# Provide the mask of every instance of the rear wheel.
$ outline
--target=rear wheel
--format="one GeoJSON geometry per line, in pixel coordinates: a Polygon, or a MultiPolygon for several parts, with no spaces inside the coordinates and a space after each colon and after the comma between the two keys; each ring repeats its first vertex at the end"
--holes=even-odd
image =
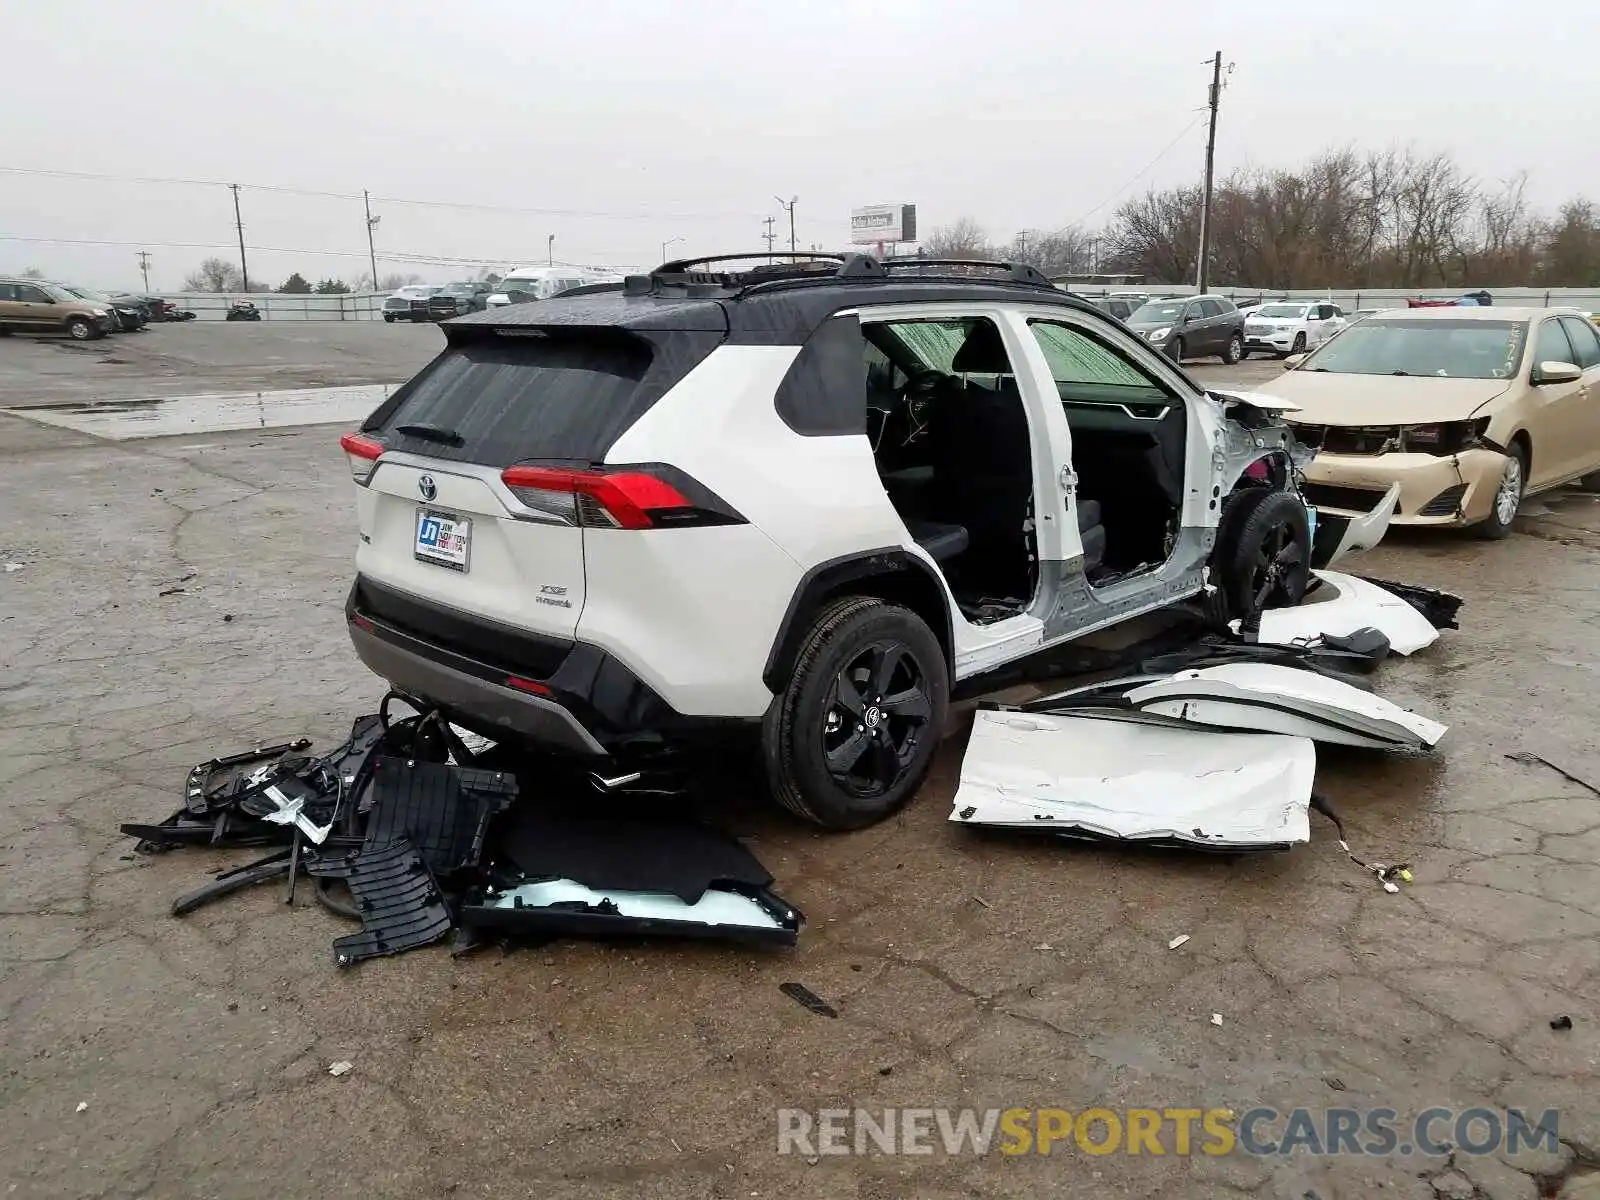
{"type": "Polygon", "coordinates": [[[816,617],[800,650],[787,684],[769,709],[763,728],[763,748],[769,783],[776,799],[796,814],[828,829],[858,829],[882,820],[906,803],[924,780],[940,738],[948,705],[948,668],[937,638],[922,619],[908,609],[869,597],[849,597],[831,603],[816,617]]]}
{"type": "Polygon", "coordinates": [[[1245,357],[1245,353],[1242,335],[1235,331],[1230,337],[1221,360],[1228,365],[1235,365],[1245,357]]]}
{"type": "Polygon", "coordinates": [[[96,327],[86,317],[74,316],[67,320],[65,328],[69,336],[75,340],[88,340],[94,337],[96,333],[96,327]]]}
{"type": "Polygon", "coordinates": [[[1216,586],[1211,615],[1218,624],[1248,617],[1269,608],[1299,605],[1309,584],[1310,562],[1309,525],[1304,502],[1291,491],[1259,489],[1240,495],[1225,513],[1212,556],[1211,580],[1216,586]]]}
{"type": "Polygon", "coordinates": [[[1492,500],[1488,518],[1476,527],[1480,536],[1490,540],[1498,540],[1509,535],[1526,486],[1526,453],[1520,444],[1512,443],[1492,500]]]}

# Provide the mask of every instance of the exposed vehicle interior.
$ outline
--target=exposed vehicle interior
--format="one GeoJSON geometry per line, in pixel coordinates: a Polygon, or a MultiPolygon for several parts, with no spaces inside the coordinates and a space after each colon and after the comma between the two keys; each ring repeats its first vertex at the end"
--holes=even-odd
{"type": "Polygon", "coordinates": [[[1033,525],[1032,447],[1025,409],[999,329],[988,318],[954,318],[865,324],[869,433],[884,490],[914,538],[939,565],[967,619],[986,623],[1025,611],[1037,586],[1037,556],[1033,525]]]}
{"type": "MultiPolygon", "coordinates": [[[[1026,411],[999,329],[986,317],[865,323],[869,437],[885,492],[917,542],[938,562],[963,613],[975,623],[997,620],[1026,610],[1038,584],[1031,447],[1026,411]]],[[[1183,491],[1186,413],[1182,402],[1112,349],[1070,326],[1047,321],[1029,323],[1052,368],[1074,442],[1078,522],[1090,584],[1104,585],[1165,562],[1175,539],[1183,491]]]]}
{"type": "Polygon", "coordinates": [[[1099,587],[1161,565],[1170,556],[1177,534],[1184,491],[1187,421],[1184,402],[1125,356],[1081,327],[1037,318],[1028,324],[1049,366],[1071,431],[1079,511],[1090,583],[1099,587]]]}

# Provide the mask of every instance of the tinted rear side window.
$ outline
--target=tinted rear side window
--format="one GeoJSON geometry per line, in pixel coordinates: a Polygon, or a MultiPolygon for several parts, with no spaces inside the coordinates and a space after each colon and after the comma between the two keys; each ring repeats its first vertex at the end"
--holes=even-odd
{"type": "Polygon", "coordinates": [[[440,356],[372,415],[363,430],[380,434],[386,447],[434,458],[502,466],[529,460],[601,461],[613,443],[672,386],[720,342],[721,334],[695,331],[633,333],[617,329],[571,329],[529,330],[525,336],[489,336],[453,341],[440,356]],[[425,429],[434,434],[401,431],[409,427],[425,429]]]}

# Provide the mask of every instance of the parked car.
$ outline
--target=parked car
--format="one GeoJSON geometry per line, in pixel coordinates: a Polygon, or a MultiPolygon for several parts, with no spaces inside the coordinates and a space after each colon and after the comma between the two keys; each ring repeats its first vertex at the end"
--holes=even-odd
{"type": "Polygon", "coordinates": [[[163,298],[154,296],[141,297],[148,306],[152,321],[161,322],[171,322],[192,320],[196,318],[194,311],[182,309],[176,304],[163,298]]]}
{"type": "Polygon", "coordinates": [[[63,333],[76,340],[88,340],[104,336],[115,328],[115,317],[107,306],[78,296],[61,285],[41,280],[0,277],[0,335],[14,332],[63,333]]]}
{"type": "Polygon", "coordinates": [[[1422,526],[1474,526],[1487,538],[1505,537],[1522,498],[1576,480],[1600,486],[1600,335],[1577,309],[1451,307],[1378,311],[1292,366],[1265,389],[1300,408],[1290,416],[1297,439],[1319,451],[1305,472],[1307,497],[1323,512],[1359,512],[1395,482],[1401,487],[1395,523],[1422,526]]]}
{"type": "Polygon", "coordinates": [[[436,290],[427,298],[427,319],[435,321],[445,320],[483,310],[487,305],[487,299],[492,289],[486,282],[461,282],[446,285],[436,290]]]}
{"type": "Polygon", "coordinates": [[[620,282],[621,277],[610,273],[566,266],[517,267],[496,283],[487,298],[487,307],[498,307],[547,299],[578,287],[607,282],[620,282]]]}
{"type": "Polygon", "coordinates": [[[1128,327],[1175,360],[1215,355],[1230,365],[1247,357],[1243,328],[1245,317],[1226,297],[1206,295],[1149,301],[1133,312],[1127,320],[1128,327]]]}
{"type": "Polygon", "coordinates": [[[405,285],[384,299],[382,310],[384,322],[400,320],[414,321],[427,319],[427,299],[440,289],[435,285],[405,285]]]}
{"type": "Polygon", "coordinates": [[[150,299],[136,294],[124,292],[109,293],[112,300],[120,305],[131,306],[138,312],[141,322],[141,326],[148,324],[156,319],[155,312],[150,299]]]}
{"type": "Polygon", "coordinates": [[[735,269],[720,259],[693,260],[576,296],[490,310],[447,323],[443,352],[342,441],[356,489],[359,536],[346,618],[355,651],[372,671],[461,727],[618,766],[730,735],[759,739],[774,796],[800,816],[832,829],[880,821],[912,795],[928,771],[951,695],[1096,629],[1194,597],[1221,619],[1300,599],[1309,572],[1346,548],[1334,517],[1311,538],[1279,400],[1209,393],[1151,343],[1025,265],[905,261],[915,275],[863,255],[817,256],[807,263],[735,269]]]}
{"type": "Polygon", "coordinates": [[[1318,346],[1343,329],[1350,323],[1339,306],[1326,302],[1269,302],[1247,313],[1244,328],[1246,351],[1276,352],[1279,356],[1302,353],[1318,346]]]}
{"type": "Polygon", "coordinates": [[[128,297],[119,300],[101,292],[72,285],[61,285],[65,290],[89,303],[107,309],[112,315],[114,332],[135,332],[148,323],[148,312],[134,298],[128,297]]]}
{"type": "Polygon", "coordinates": [[[1133,311],[1139,307],[1139,301],[1112,296],[1090,297],[1090,303],[1120,321],[1126,322],[1133,311]]]}
{"type": "Polygon", "coordinates": [[[260,311],[252,301],[245,299],[237,299],[230,304],[225,315],[225,321],[258,321],[262,318],[260,311]]]}

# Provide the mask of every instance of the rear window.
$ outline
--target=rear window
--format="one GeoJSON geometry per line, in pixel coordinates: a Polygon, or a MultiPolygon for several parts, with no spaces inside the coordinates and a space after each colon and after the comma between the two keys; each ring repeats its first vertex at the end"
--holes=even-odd
{"type": "Polygon", "coordinates": [[[635,334],[616,329],[528,329],[511,336],[494,334],[456,341],[374,413],[362,429],[379,434],[388,448],[434,458],[504,467],[522,461],[600,461],[625,430],[722,339],[719,333],[679,331],[635,334]]]}

